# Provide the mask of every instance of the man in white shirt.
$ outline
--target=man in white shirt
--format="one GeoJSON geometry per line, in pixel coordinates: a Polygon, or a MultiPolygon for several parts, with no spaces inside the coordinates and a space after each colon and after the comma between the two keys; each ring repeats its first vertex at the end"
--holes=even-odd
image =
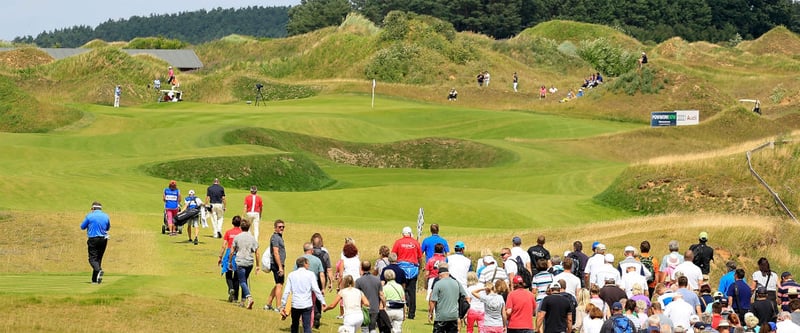
{"type": "Polygon", "coordinates": [[[636,268],[632,266],[627,266],[627,271],[621,275],[621,282],[619,283],[619,287],[626,291],[629,300],[633,296],[632,291],[634,285],[639,284],[643,288],[647,288],[647,282],[644,276],[642,276],[640,272],[636,271],[636,268]]]}
{"type": "Polygon", "coordinates": [[[514,276],[517,275],[517,265],[515,259],[511,257],[511,252],[510,248],[502,248],[500,253],[501,259],[503,263],[503,267],[505,270],[508,277],[508,281],[513,281],[514,276]]]}
{"type": "Polygon", "coordinates": [[[676,273],[681,272],[688,280],[688,288],[694,291],[698,291],[703,279],[703,275],[701,269],[696,265],[692,262],[694,255],[691,250],[687,250],[684,255],[684,261],[678,265],[675,269],[676,273]]]}
{"type": "Polygon", "coordinates": [[[572,258],[565,256],[562,264],[564,271],[554,277],[554,281],[557,282],[561,280],[565,280],[565,287],[564,291],[570,294],[577,299],[577,292],[581,287],[581,283],[580,279],[572,272],[573,264],[572,258]]]}
{"type": "Polygon", "coordinates": [[[621,279],[619,272],[616,268],[613,267],[614,255],[609,253],[610,254],[605,254],[604,259],[605,263],[601,266],[596,266],[592,272],[590,279],[590,283],[596,285],[601,289],[604,285],[606,280],[612,279],[615,281],[620,281],[621,279]]]}
{"type": "Polygon", "coordinates": [[[619,262],[618,266],[619,272],[623,275],[627,272],[629,267],[634,267],[635,271],[644,277],[645,281],[649,278],[651,274],[648,269],[644,268],[641,262],[635,259],[636,249],[632,246],[625,246],[624,252],[625,258],[619,262]]]}
{"type": "Polygon", "coordinates": [[[605,264],[605,256],[606,246],[600,242],[594,249],[595,254],[588,259],[585,267],[584,272],[586,283],[587,289],[591,284],[591,277],[594,272],[605,264]]]}
{"type": "Polygon", "coordinates": [[[298,332],[299,324],[301,317],[304,333],[311,333],[312,329],[312,318],[314,297],[321,301],[323,309],[326,306],[325,299],[319,288],[315,274],[308,269],[310,264],[306,257],[301,257],[296,260],[296,265],[298,269],[288,275],[287,280],[286,287],[283,292],[281,302],[280,312],[283,318],[289,316],[285,308],[290,293],[292,294],[291,327],[291,332],[298,332]]]}
{"type": "Polygon", "coordinates": [[[776,328],[777,326],[777,332],[786,333],[800,333],[800,326],[792,322],[791,317],[791,313],[784,311],[778,314],[777,319],[776,328]]]}
{"type": "Polygon", "coordinates": [[[465,245],[461,240],[455,243],[454,252],[456,253],[447,256],[448,269],[451,277],[455,278],[462,286],[467,291],[467,273],[472,270],[472,261],[468,257],[464,256],[465,245]]]}
{"type": "Polygon", "coordinates": [[[521,248],[521,239],[519,236],[515,236],[512,240],[511,257],[510,259],[515,259],[519,256],[528,271],[532,273],[531,264],[531,259],[527,251],[521,248]]]}
{"type": "Polygon", "coordinates": [[[686,328],[690,327],[690,317],[694,314],[695,310],[690,304],[684,301],[683,296],[679,293],[674,293],[672,301],[665,307],[664,314],[672,320],[674,327],[681,326],[686,328]]]}

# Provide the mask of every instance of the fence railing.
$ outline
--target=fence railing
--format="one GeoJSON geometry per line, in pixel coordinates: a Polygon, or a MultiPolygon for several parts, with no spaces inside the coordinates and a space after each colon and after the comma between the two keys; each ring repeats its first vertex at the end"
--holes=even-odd
{"type": "Polygon", "coordinates": [[[754,148],[746,152],[747,163],[751,174],[764,186],[777,203],[792,220],[798,222],[797,218],[781,199],[777,192],[772,189],[769,185],[758,173],[752,166],[751,157],[752,153],[760,150],[766,148],[774,148],[775,142],[771,141],[754,148]]]}

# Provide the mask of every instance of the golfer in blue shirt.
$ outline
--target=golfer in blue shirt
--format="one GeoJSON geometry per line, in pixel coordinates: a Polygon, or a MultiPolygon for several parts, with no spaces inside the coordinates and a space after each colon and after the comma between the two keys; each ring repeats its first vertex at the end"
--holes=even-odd
{"type": "Polygon", "coordinates": [[[96,201],[92,205],[92,211],[87,214],[81,225],[81,230],[87,230],[88,260],[93,269],[92,278],[92,284],[101,284],[103,279],[102,260],[107,246],[108,238],[108,231],[110,228],[110,220],[108,215],[102,211],[102,204],[96,201]]]}

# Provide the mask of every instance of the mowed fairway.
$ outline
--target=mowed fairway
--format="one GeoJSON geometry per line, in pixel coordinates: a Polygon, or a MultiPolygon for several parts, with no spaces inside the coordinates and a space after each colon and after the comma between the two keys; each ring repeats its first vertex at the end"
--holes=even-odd
{"type": "MultiPolygon", "coordinates": [[[[198,247],[185,242],[185,235],[169,237],[160,234],[162,207],[161,192],[169,180],[147,176],[145,167],[161,162],[208,157],[279,153],[275,149],[259,146],[225,144],[223,134],[241,127],[260,127],[355,142],[382,143],[429,137],[468,139],[514,152],[514,159],[494,167],[451,170],[359,168],[311,156],[337,183],[328,189],[314,192],[260,192],[266,201],[260,240],[264,245],[272,231],[270,222],[279,217],[287,222],[288,263],[298,256],[312,232],[321,232],[336,259],[344,236],[355,237],[363,259],[375,260],[379,246],[398,239],[402,226],[415,226],[418,208],[425,207],[426,225],[438,222],[449,240],[464,239],[469,251],[477,253],[479,240],[494,236],[510,239],[516,233],[531,233],[541,229],[628,217],[628,213],[595,204],[591,198],[607,187],[626,165],[619,162],[594,159],[592,154],[571,148],[569,141],[637,129],[640,125],[522,113],[463,109],[456,104],[438,105],[378,97],[374,110],[367,95],[336,95],[293,101],[273,102],[262,108],[248,105],[162,104],[116,109],[94,105],[80,106],[87,114],[79,124],[48,134],[0,134],[0,175],[4,180],[0,186],[0,222],[5,232],[0,241],[4,258],[0,267],[0,308],[8,317],[0,323],[1,331],[100,332],[147,332],[226,331],[250,328],[269,332],[289,329],[276,313],[264,313],[261,309],[273,280],[262,275],[252,278],[257,310],[247,312],[225,302],[225,286],[216,264],[221,241],[210,237],[209,229],[202,229],[198,247]],[[104,264],[107,275],[102,286],[90,286],[84,234],[77,227],[93,200],[101,201],[112,218],[111,240],[104,264]]],[[[229,202],[225,230],[232,216],[241,213],[245,189],[226,187],[229,202]]],[[[320,332],[336,332],[337,322],[334,311],[325,315],[320,332]]],[[[192,188],[203,198],[207,184],[178,183],[184,196],[192,188]]],[[[416,321],[405,323],[409,333],[428,329],[421,314],[416,321]]],[[[507,244],[481,244],[496,250],[507,244]]],[[[428,307],[420,303],[419,312],[428,307]]]]}

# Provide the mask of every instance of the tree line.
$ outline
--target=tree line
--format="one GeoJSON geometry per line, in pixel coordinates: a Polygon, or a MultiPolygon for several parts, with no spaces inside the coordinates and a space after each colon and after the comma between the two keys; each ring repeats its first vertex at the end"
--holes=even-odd
{"type": "Polygon", "coordinates": [[[95,27],[79,26],[43,32],[36,36],[17,37],[12,42],[36,44],[41,47],[78,47],[94,39],[109,41],[128,41],[137,37],[158,36],[198,44],[233,34],[275,38],[305,33],[321,28],[340,24],[349,13],[358,12],[380,26],[388,13],[397,10],[433,16],[451,23],[457,31],[471,31],[500,39],[512,37],[527,28],[548,20],[561,19],[611,26],[641,41],[659,42],[677,36],[689,41],[703,41],[716,42],[756,38],[778,25],[782,25],[795,32],[800,32],[800,3],[791,0],[511,0],[302,0],[300,4],[292,7],[267,7],[255,6],[237,9],[214,9],[163,15],[135,16],[128,19],[109,20],[95,27]]]}
{"type": "Polygon", "coordinates": [[[34,44],[40,47],[79,47],[94,39],[109,41],[129,41],[138,37],[156,36],[179,40],[193,44],[197,44],[221,38],[231,34],[276,38],[287,36],[286,28],[289,6],[271,7],[252,6],[238,9],[230,9],[217,8],[209,11],[203,10],[170,14],[144,16],[133,16],[128,19],[110,20],[100,24],[95,28],[83,25],[43,32],[34,37],[30,36],[16,37],[12,42],[34,44]]]}
{"type": "Polygon", "coordinates": [[[351,10],[360,13],[379,25],[390,11],[396,10],[407,11],[434,16],[449,22],[459,31],[472,31],[500,39],[512,37],[521,31],[542,22],[559,19],[606,25],[616,28],[641,41],[659,42],[677,36],[689,41],[703,40],[712,42],[729,41],[735,39],[754,39],[778,25],[782,25],[795,32],[800,32],[800,3],[789,0],[549,0],[383,0],[302,0],[300,5],[292,7],[289,11],[290,20],[287,32],[291,35],[301,34],[321,27],[338,24],[351,10]]]}

